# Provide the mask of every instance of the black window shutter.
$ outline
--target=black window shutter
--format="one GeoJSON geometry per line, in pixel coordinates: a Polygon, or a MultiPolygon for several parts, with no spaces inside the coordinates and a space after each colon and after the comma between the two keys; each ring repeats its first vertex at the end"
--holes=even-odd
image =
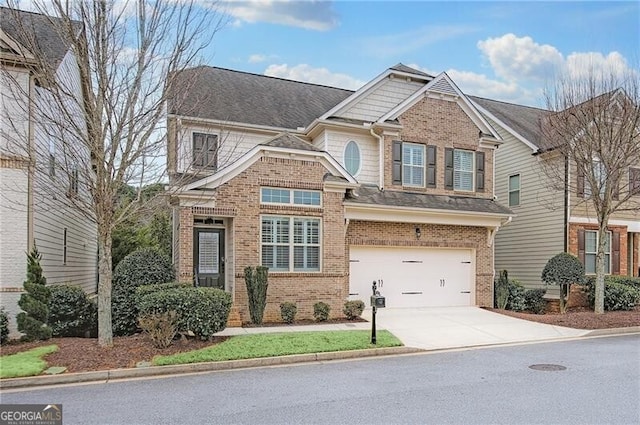
{"type": "Polygon", "coordinates": [[[453,190],[454,182],[454,149],[450,148],[445,148],[445,189],[453,190]]]}
{"type": "Polygon", "coordinates": [[[576,179],[577,179],[576,183],[577,187],[577,196],[582,197],[584,197],[585,182],[585,178],[584,171],[580,163],[578,163],[577,166],[576,179]]]}
{"type": "Polygon", "coordinates": [[[578,257],[580,261],[581,261],[584,266],[585,263],[585,230],[583,229],[578,229],[578,257]]]}
{"type": "Polygon", "coordinates": [[[611,255],[611,270],[612,274],[620,274],[620,234],[617,230],[612,232],[611,255]]]}
{"type": "Polygon", "coordinates": [[[485,188],[485,152],[475,152],[476,166],[476,192],[484,192],[485,188]]]}
{"type": "Polygon", "coordinates": [[[436,188],[437,184],[436,171],[436,166],[437,146],[427,146],[426,177],[427,175],[426,186],[432,188],[436,188]]]}
{"type": "Polygon", "coordinates": [[[393,141],[392,150],[392,183],[400,185],[402,184],[402,141],[393,141]]]}
{"type": "Polygon", "coordinates": [[[212,168],[216,169],[217,167],[218,157],[217,152],[218,154],[218,143],[217,145],[218,135],[207,135],[207,160],[206,165],[208,168],[212,168]]]}
{"type": "Polygon", "coordinates": [[[204,155],[205,156],[203,151],[204,147],[204,134],[194,133],[193,136],[193,165],[199,167],[204,166],[204,159],[205,161],[204,155]]]}

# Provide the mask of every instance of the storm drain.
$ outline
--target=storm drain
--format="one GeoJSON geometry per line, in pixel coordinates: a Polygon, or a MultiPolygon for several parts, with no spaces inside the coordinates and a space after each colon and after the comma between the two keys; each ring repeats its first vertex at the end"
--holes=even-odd
{"type": "Polygon", "coordinates": [[[564,366],[555,364],[535,364],[528,367],[531,369],[541,371],[560,371],[568,369],[564,366]]]}

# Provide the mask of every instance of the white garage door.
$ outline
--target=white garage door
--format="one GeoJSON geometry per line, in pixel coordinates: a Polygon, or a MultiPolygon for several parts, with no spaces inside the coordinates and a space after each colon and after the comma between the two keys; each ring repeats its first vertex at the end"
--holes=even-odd
{"type": "Polygon", "coordinates": [[[385,298],[387,307],[467,306],[474,304],[473,287],[475,266],[471,249],[445,249],[370,247],[351,247],[350,249],[350,299],[362,299],[369,307],[373,281],[382,281],[382,287],[378,289],[385,298]]]}

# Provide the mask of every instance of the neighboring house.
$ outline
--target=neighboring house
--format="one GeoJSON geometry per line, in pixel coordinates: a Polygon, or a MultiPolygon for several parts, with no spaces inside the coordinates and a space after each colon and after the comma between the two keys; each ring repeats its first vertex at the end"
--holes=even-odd
{"type": "MultiPolygon", "coordinates": [[[[55,73],[55,77],[68,83],[66,87],[77,88],[78,71],[74,57],[53,29],[47,16],[19,11],[23,24],[32,31],[41,52],[31,52],[25,47],[26,43],[16,25],[13,12],[6,8],[0,8],[0,262],[0,279],[1,305],[9,312],[11,332],[15,332],[15,316],[19,311],[17,301],[22,293],[26,274],[26,256],[35,243],[42,256],[41,264],[48,283],[53,284],[67,283],[81,286],[88,293],[96,293],[97,271],[97,235],[95,225],[60,200],[66,196],[75,196],[82,187],[76,171],[70,170],[52,134],[52,129],[43,116],[56,110],[45,83],[39,79],[41,75],[36,65],[35,55],[44,54],[55,73]]],[[[80,96],[79,90],[75,90],[75,95],[80,96]]]]}
{"type": "MultiPolygon", "coordinates": [[[[566,191],[552,190],[544,165],[549,159],[543,154],[545,145],[541,131],[541,121],[548,114],[547,110],[528,107],[471,96],[472,101],[497,131],[503,142],[496,154],[496,194],[499,201],[509,206],[515,213],[512,223],[499,232],[496,238],[495,264],[497,270],[509,270],[509,275],[529,287],[542,285],[541,274],[546,263],[555,253],[568,252],[579,257],[583,263],[587,274],[595,274],[595,262],[597,243],[597,221],[589,199],[590,193],[584,182],[584,176],[578,176],[574,162],[565,175],[570,180],[566,191]]],[[[639,276],[640,228],[640,210],[615,213],[609,221],[609,238],[606,259],[606,274],[639,276]]],[[[622,187],[629,187],[628,183],[635,181],[636,188],[640,188],[640,163],[636,166],[623,171],[622,187]]]]}
{"type": "Polygon", "coordinates": [[[500,136],[445,73],[432,76],[400,64],[383,72],[356,92],[212,67],[200,67],[181,72],[182,87],[176,87],[168,108],[168,167],[174,212],[174,260],[179,278],[205,286],[216,286],[232,293],[234,302],[230,324],[249,320],[243,268],[258,265],[269,266],[269,287],[265,320],[280,320],[280,302],[297,302],[300,318],[312,318],[313,304],[320,301],[330,304],[332,316],[340,316],[346,299],[362,299],[368,306],[374,280],[390,306],[493,306],[494,238],[500,228],[511,220],[512,212],[494,200],[494,168],[496,148],[501,144],[500,136]]]}

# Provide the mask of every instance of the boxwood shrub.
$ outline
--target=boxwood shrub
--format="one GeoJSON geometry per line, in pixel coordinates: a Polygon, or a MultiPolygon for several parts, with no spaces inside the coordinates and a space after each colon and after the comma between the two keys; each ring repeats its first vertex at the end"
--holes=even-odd
{"type": "Polygon", "coordinates": [[[526,308],[525,293],[525,289],[523,285],[514,279],[509,279],[508,284],[508,290],[509,294],[506,306],[506,310],[520,311],[524,311],[526,308]]]}
{"type": "Polygon", "coordinates": [[[94,336],[97,332],[97,307],[95,303],[91,301],[83,290],[79,286],[63,285],[50,286],[51,296],[48,304],[49,310],[48,323],[52,330],[53,336],[70,337],[84,337],[88,333],[94,336]]]}
{"type": "Polygon", "coordinates": [[[203,340],[210,339],[216,333],[225,329],[232,301],[230,294],[220,289],[207,287],[178,287],[147,293],[139,298],[137,308],[141,316],[160,313],[166,313],[173,310],[177,312],[177,332],[185,332],[190,331],[203,340]]]}
{"type": "Polygon", "coordinates": [[[112,300],[112,323],[114,335],[130,335],[138,331],[138,314],[135,297],[138,286],[171,282],[175,279],[175,272],[169,258],[154,249],[146,248],[134,252],[126,256],[116,267],[113,275],[112,300]]]}
{"type": "Polygon", "coordinates": [[[284,322],[290,324],[295,321],[295,317],[297,313],[297,307],[296,303],[290,302],[284,302],[280,304],[281,317],[284,322]]]}
{"type": "MultiPolygon", "coordinates": [[[[634,280],[633,278],[629,278],[625,279],[618,276],[605,276],[604,301],[604,309],[607,311],[613,311],[620,310],[629,311],[633,309],[636,305],[640,303],[640,289],[637,289],[633,282],[631,285],[620,282],[625,282],[629,279],[634,280]]],[[[587,294],[589,303],[592,309],[595,304],[595,278],[590,277],[587,281],[587,294]]]]}
{"type": "Polygon", "coordinates": [[[343,310],[343,314],[347,317],[348,320],[354,320],[360,317],[365,307],[365,303],[361,300],[353,300],[345,302],[343,310]]]}
{"type": "Polygon", "coordinates": [[[313,306],[314,311],[313,314],[316,321],[327,321],[329,317],[330,311],[330,307],[327,303],[321,302],[316,302],[313,306]]]}
{"type": "Polygon", "coordinates": [[[538,288],[525,291],[524,295],[525,303],[525,310],[537,314],[544,314],[546,309],[546,301],[543,296],[547,293],[545,288],[538,288]]]}
{"type": "Polygon", "coordinates": [[[9,334],[8,323],[9,322],[8,317],[3,307],[0,310],[0,345],[1,345],[8,341],[9,334]]]}

